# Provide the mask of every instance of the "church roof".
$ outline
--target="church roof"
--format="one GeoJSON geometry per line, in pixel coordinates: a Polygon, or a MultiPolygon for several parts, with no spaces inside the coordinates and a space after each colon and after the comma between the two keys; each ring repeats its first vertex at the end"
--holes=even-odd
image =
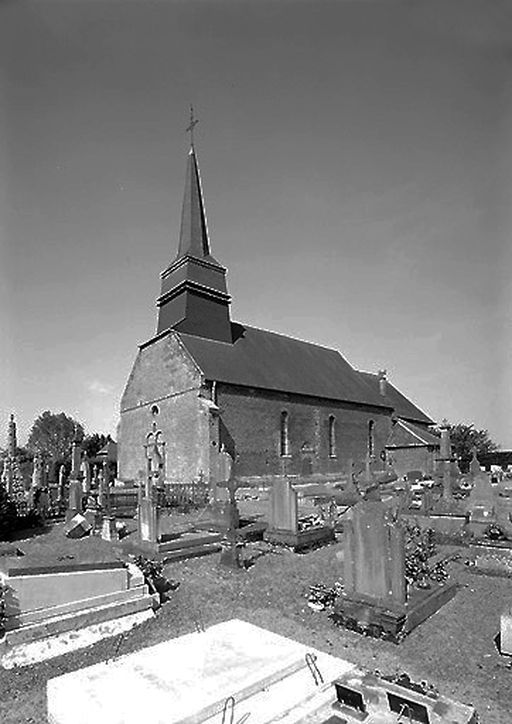
{"type": "Polygon", "coordinates": [[[337,351],[272,332],[251,327],[234,324],[235,340],[232,344],[181,333],[177,334],[207,379],[230,384],[256,388],[387,408],[392,407],[337,351]]]}
{"type": "Polygon", "coordinates": [[[413,423],[398,419],[394,425],[390,436],[386,444],[386,448],[397,447],[408,447],[412,446],[417,447],[431,446],[440,447],[440,438],[436,436],[424,428],[413,423]]]}
{"type": "Polygon", "coordinates": [[[368,383],[377,394],[379,394],[382,400],[394,409],[395,416],[407,420],[424,424],[431,425],[435,423],[406,397],[400,392],[388,381],[386,381],[386,395],[380,395],[379,390],[379,378],[377,374],[361,371],[359,373],[368,383]]]}

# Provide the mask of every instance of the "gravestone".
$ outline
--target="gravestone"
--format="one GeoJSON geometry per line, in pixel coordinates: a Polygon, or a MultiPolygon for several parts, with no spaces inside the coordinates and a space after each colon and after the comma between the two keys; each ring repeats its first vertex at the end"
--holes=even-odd
{"type": "Polygon", "coordinates": [[[474,446],[472,449],[472,457],[469,466],[469,473],[473,478],[481,474],[481,467],[477,457],[477,451],[474,446]]]}
{"type": "Polygon", "coordinates": [[[272,486],[270,497],[269,528],[275,530],[289,531],[295,533],[298,531],[298,506],[297,493],[293,488],[289,479],[285,478],[283,479],[275,480],[272,486]]]}
{"type": "Polygon", "coordinates": [[[85,495],[88,495],[91,489],[91,467],[87,457],[84,457],[80,465],[80,469],[82,481],[82,490],[85,495]]]}
{"type": "Polygon", "coordinates": [[[116,521],[114,516],[107,516],[109,515],[103,517],[101,532],[101,539],[108,541],[118,541],[119,537],[116,526],[116,521]]]}
{"type": "Polygon", "coordinates": [[[78,513],[66,524],[64,530],[66,537],[71,538],[81,538],[89,534],[91,527],[90,523],[86,520],[84,516],[78,513]]]}
{"type": "Polygon", "coordinates": [[[512,611],[509,606],[501,615],[500,620],[500,653],[512,657],[512,611]]]}
{"type": "Polygon", "coordinates": [[[381,501],[367,501],[354,506],[352,518],[347,521],[344,533],[344,590],[348,595],[353,594],[367,596],[385,604],[404,604],[406,600],[404,534],[400,525],[388,519],[389,510],[381,501]]]}
{"type": "Polygon", "coordinates": [[[58,480],[58,486],[57,501],[60,502],[65,499],[66,475],[65,471],[65,467],[63,464],[59,467],[58,480]]]}
{"type": "Polygon", "coordinates": [[[269,498],[268,527],[264,533],[264,539],[270,542],[289,546],[295,551],[331,541],[335,539],[333,526],[323,524],[310,527],[306,530],[299,530],[298,501],[297,494],[288,478],[281,478],[274,480],[269,498]]]}
{"type": "Polygon", "coordinates": [[[71,520],[78,513],[82,513],[82,488],[80,480],[74,479],[69,480],[68,493],[68,508],[66,512],[66,521],[71,520]]]}
{"type": "Polygon", "coordinates": [[[149,543],[157,543],[160,539],[160,510],[158,502],[158,485],[163,482],[164,450],[164,443],[161,438],[161,433],[156,430],[156,423],[153,422],[152,432],[148,434],[145,446],[146,466],[146,474],[145,483],[142,489],[139,488],[139,499],[137,515],[138,523],[138,532],[140,540],[149,543]]]}
{"type": "Polygon", "coordinates": [[[466,502],[466,509],[469,514],[469,529],[477,535],[482,535],[488,525],[496,522],[496,505],[497,499],[496,492],[491,483],[488,474],[481,471],[473,477],[473,487],[466,502]]]}
{"type": "Polygon", "coordinates": [[[415,627],[431,615],[455,595],[457,589],[454,583],[441,584],[430,580],[428,588],[408,586],[405,574],[405,551],[404,530],[394,517],[390,508],[382,502],[365,500],[352,508],[352,516],[344,524],[343,559],[343,591],[335,603],[333,618],[336,623],[365,632],[373,636],[388,638],[397,643],[415,627]]]}

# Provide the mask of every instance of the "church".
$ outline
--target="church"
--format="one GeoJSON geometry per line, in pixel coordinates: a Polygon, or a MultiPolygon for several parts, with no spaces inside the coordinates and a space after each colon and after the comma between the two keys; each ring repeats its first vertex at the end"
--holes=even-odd
{"type": "Polygon", "coordinates": [[[158,313],[156,334],[140,346],[121,400],[118,434],[118,478],[126,483],[140,479],[146,469],[146,444],[154,434],[163,442],[165,482],[217,481],[219,452],[227,450],[234,460],[234,474],[246,483],[269,483],[277,476],[288,475],[302,481],[334,479],[345,471],[349,458],[361,466],[368,454],[376,459],[391,461],[399,474],[418,468],[431,473],[438,447],[437,440],[428,430],[435,423],[390,383],[382,370],[375,374],[357,371],[335,350],[231,320],[226,268],[212,255],[196,151],[192,141],[188,158],[177,255],[161,274],[161,293],[157,300],[158,313]]]}

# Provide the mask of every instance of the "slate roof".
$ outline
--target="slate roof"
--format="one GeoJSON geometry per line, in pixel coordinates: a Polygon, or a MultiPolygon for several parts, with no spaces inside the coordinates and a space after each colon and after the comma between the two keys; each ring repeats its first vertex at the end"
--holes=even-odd
{"type": "Polygon", "coordinates": [[[272,332],[251,327],[234,324],[235,340],[232,344],[186,334],[181,332],[176,333],[207,379],[219,382],[268,390],[388,408],[392,407],[337,351],[272,332]]]}
{"type": "Polygon", "coordinates": [[[394,426],[390,436],[386,444],[387,448],[391,447],[420,446],[440,446],[440,438],[436,436],[426,429],[408,421],[402,420],[397,420],[394,426]]]}
{"type": "Polygon", "coordinates": [[[430,425],[435,423],[431,419],[407,398],[401,393],[388,381],[386,381],[386,395],[382,396],[379,392],[379,379],[377,374],[366,372],[358,372],[372,388],[389,406],[394,408],[395,416],[406,420],[430,425]]]}

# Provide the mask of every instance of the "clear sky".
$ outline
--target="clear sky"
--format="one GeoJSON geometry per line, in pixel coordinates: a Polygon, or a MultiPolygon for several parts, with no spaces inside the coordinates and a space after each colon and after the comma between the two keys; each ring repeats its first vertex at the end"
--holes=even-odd
{"type": "Polygon", "coordinates": [[[3,0],[0,7],[0,441],[4,445],[8,414],[15,411],[22,443],[34,418],[45,409],[68,412],[92,431],[115,432],[119,400],[138,347],[155,332],[159,274],[176,253],[185,170],[189,104],[193,102],[201,122],[195,132],[214,256],[228,267],[233,319],[337,348],[356,368],[373,371],[385,366],[391,381],[436,420],[475,422],[503,446],[512,448],[512,246],[511,242],[512,102],[512,3],[489,0],[347,1],[230,0],[188,1],[82,0],[22,2],[3,0]]]}

